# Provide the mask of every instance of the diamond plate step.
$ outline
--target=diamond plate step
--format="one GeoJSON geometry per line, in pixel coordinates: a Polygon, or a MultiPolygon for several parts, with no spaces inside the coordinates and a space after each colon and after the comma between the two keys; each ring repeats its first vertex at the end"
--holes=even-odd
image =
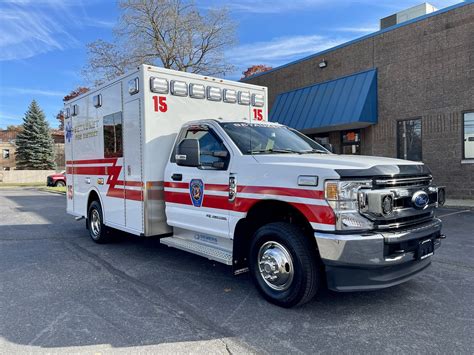
{"type": "Polygon", "coordinates": [[[160,242],[168,246],[172,247],[205,257],[211,260],[223,263],[227,265],[232,265],[232,253],[218,249],[210,246],[206,246],[196,242],[182,239],[174,237],[168,237],[166,238],[162,238],[160,242]]]}

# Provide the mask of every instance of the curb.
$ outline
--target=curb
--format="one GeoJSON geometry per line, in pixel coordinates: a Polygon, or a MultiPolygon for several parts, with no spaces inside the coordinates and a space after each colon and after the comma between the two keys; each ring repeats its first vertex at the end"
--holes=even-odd
{"type": "Polygon", "coordinates": [[[38,191],[46,192],[54,194],[62,195],[66,195],[66,192],[59,191],[49,190],[45,188],[37,188],[38,191]]]}
{"type": "Polygon", "coordinates": [[[445,205],[441,207],[443,208],[454,209],[464,209],[474,211],[474,206],[466,205],[445,205]]]}
{"type": "Polygon", "coordinates": [[[448,208],[458,208],[474,210],[474,200],[470,199],[464,200],[450,200],[448,199],[443,207],[448,208]]]}

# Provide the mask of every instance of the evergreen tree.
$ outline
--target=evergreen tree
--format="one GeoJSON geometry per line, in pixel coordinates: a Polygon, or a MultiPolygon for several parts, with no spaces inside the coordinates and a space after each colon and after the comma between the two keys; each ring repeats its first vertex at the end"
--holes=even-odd
{"type": "Polygon", "coordinates": [[[55,169],[54,154],[54,144],[47,121],[43,112],[34,99],[30,105],[23,120],[23,131],[17,135],[16,143],[17,147],[16,155],[17,169],[46,170],[55,169]]]}

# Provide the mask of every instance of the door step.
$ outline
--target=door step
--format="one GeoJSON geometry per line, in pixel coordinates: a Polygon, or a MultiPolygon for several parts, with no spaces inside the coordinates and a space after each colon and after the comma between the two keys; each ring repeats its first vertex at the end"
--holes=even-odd
{"type": "Polygon", "coordinates": [[[232,254],[229,252],[210,246],[203,245],[196,242],[174,237],[160,238],[160,242],[170,247],[173,247],[185,251],[208,258],[208,259],[216,261],[228,265],[232,265],[232,254]]]}

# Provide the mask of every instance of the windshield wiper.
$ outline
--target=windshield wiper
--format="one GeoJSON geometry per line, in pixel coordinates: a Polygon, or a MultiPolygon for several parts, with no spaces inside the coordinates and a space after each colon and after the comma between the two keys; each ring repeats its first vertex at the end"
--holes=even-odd
{"type": "Polygon", "coordinates": [[[280,153],[301,154],[302,152],[289,149],[281,149],[275,148],[271,148],[269,149],[262,149],[252,150],[248,150],[247,153],[254,154],[265,154],[280,153]]]}
{"type": "Polygon", "coordinates": [[[299,152],[302,154],[309,154],[314,153],[325,154],[329,153],[326,151],[317,149],[313,149],[311,150],[307,150],[299,152]]]}

